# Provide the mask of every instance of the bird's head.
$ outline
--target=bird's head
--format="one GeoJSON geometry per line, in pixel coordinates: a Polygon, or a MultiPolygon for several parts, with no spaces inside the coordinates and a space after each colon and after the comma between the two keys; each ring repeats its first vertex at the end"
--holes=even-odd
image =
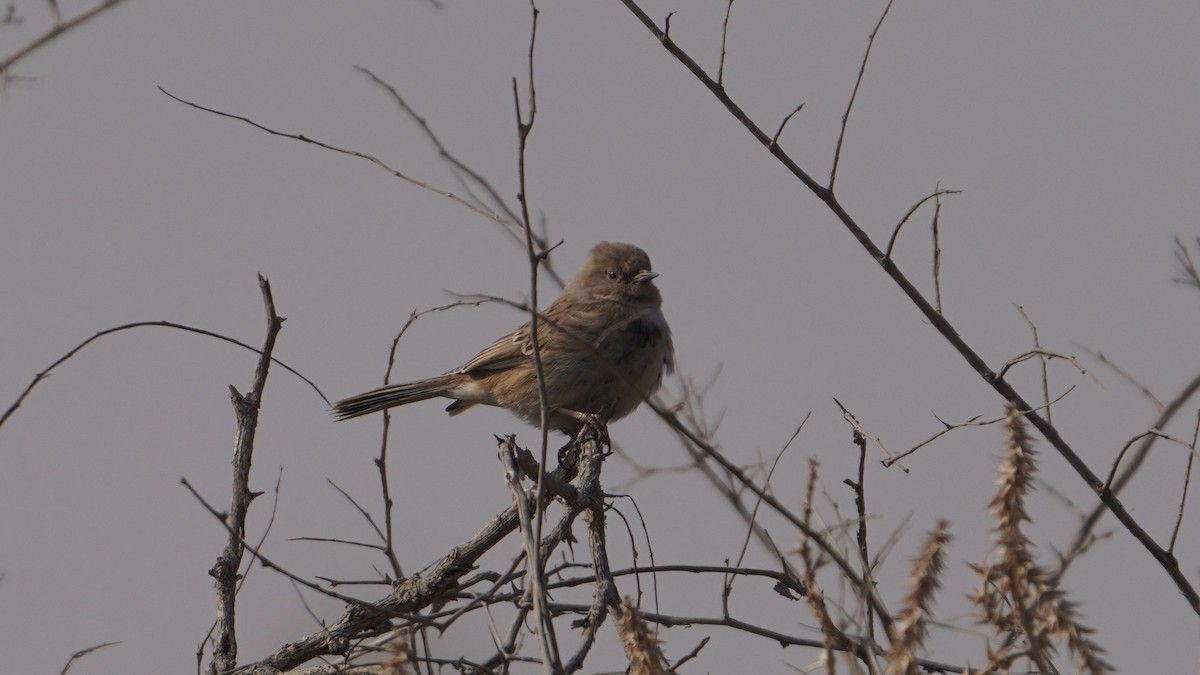
{"type": "Polygon", "coordinates": [[[611,300],[634,305],[661,306],[661,295],[653,281],[658,275],[652,271],[649,256],[640,248],[631,244],[608,242],[600,242],[590,252],[586,261],[564,291],[582,295],[594,299],[611,300]]]}

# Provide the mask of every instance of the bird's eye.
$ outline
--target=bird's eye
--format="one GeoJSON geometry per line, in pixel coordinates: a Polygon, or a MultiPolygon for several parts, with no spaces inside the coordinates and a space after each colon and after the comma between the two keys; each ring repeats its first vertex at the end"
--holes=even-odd
{"type": "Polygon", "coordinates": [[[613,280],[617,279],[618,275],[618,273],[614,270],[609,270],[607,274],[608,278],[612,280],[613,280]]]}

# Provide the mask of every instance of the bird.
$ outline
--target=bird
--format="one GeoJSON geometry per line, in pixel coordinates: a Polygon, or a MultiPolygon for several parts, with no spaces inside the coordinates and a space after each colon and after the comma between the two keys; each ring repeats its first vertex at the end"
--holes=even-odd
{"type": "MultiPolygon", "coordinates": [[[[592,420],[607,424],[628,415],[659,388],[664,376],[674,371],[674,348],[670,329],[662,311],[662,295],[653,281],[657,276],[645,251],[629,243],[600,242],[592,248],[582,266],[551,305],[538,316],[536,333],[549,413],[548,426],[573,437],[592,420]]],[[[438,376],[377,388],[334,403],[333,412],[340,421],[437,397],[453,399],[445,411],[454,416],[478,404],[505,408],[534,427],[542,424],[542,408],[529,321],[486,347],[463,365],[438,376]]]]}

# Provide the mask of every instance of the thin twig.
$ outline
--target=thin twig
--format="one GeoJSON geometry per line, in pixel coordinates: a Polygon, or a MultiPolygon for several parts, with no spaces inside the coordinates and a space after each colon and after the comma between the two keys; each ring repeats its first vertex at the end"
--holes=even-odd
{"type": "Polygon", "coordinates": [[[1156,428],[1154,428],[1140,433],[1132,438],[1122,447],[1113,463],[1105,483],[1106,488],[1112,489],[1115,482],[1117,471],[1127,451],[1138,441],[1144,438],[1153,437],[1171,441],[1180,445],[1186,448],[1192,448],[1189,444],[1179,439],[1175,438],[1156,428]]]}
{"type": "MultiPolygon", "coordinates": [[[[1039,358],[1044,403],[1046,419],[1047,423],[1052,423],[1048,378],[1048,365],[1049,357],[1040,353],[1039,358]]],[[[1024,307],[1014,303],[1014,305],[1031,330],[1035,349],[1041,350],[1041,346],[1037,327],[1025,311],[1024,307]]]]}
{"type": "Polygon", "coordinates": [[[121,3],[124,0],[104,0],[70,19],[63,21],[60,16],[47,31],[8,56],[0,60],[0,86],[11,77],[10,70],[12,66],[30,54],[49,43],[57,37],[121,3]]]}
{"type": "Polygon", "coordinates": [[[338,153],[365,160],[377,166],[395,177],[422,189],[432,192],[506,227],[521,228],[503,216],[452,193],[438,188],[405,174],[373,155],[332,145],[303,135],[282,132],[258,123],[249,118],[206,107],[174,95],[159,86],[158,88],[162,93],[179,102],[202,111],[243,122],[272,135],[299,141],[338,153]]]}
{"type": "MultiPolygon", "coordinates": [[[[905,214],[893,229],[885,253],[885,258],[891,259],[894,248],[901,230],[906,223],[924,203],[930,200],[937,200],[943,195],[961,194],[961,190],[950,190],[937,188],[934,192],[924,197],[914,204],[905,214]]],[[[935,265],[939,255],[941,250],[936,247],[936,215],[935,218],[935,265]]],[[[936,201],[935,202],[940,209],[940,202],[936,201]]]]}
{"type": "MultiPolygon", "coordinates": [[[[386,542],[387,538],[367,509],[357,502],[353,496],[330,479],[326,478],[328,484],[341,494],[367,522],[381,541],[386,542]]],[[[368,545],[377,548],[382,548],[374,545],[368,545]]]]}
{"type": "Polygon", "coordinates": [[[923,447],[935,441],[942,436],[947,434],[954,430],[965,427],[991,425],[1003,420],[1005,418],[996,418],[980,422],[980,416],[973,417],[964,422],[951,424],[944,421],[935,414],[934,417],[945,427],[928,438],[909,449],[896,454],[889,460],[883,460],[884,467],[890,466],[891,462],[908,456],[914,453],[923,447]]]}
{"type": "Polygon", "coordinates": [[[1083,375],[1088,375],[1097,386],[1102,386],[1098,379],[1087,370],[1074,356],[1039,348],[1035,348],[1010,359],[994,376],[1002,380],[1009,370],[1016,365],[1032,358],[1061,359],[1071,364],[1083,375]]]}
{"type": "Polygon", "coordinates": [[[784,117],[777,130],[770,141],[770,145],[773,146],[777,145],[780,137],[783,132],[786,125],[792,118],[795,115],[801,111],[805,104],[801,103],[792,111],[784,117]]]}
{"type": "Polygon", "coordinates": [[[1181,495],[1179,508],[1177,517],[1170,540],[1168,550],[1173,554],[1185,511],[1187,497],[1193,463],[1196,454],[1197,438],[1200,434],[1200,411],[1198,411],[1197,422],[1189,449],[1181,495]]]}
{"type": "Polygon", "coordinates": [[[648,405],[671,428],[705,457],[715,462],[738,483],[755,494],[796,528],[809,537],[829,556],[851,585],[861,590],[868,602],[872,604],[877,614],[886,625],[891,621],[889,613],[882,599],[875,589],[865,584],[848,560],[822,533],[813,529],[774,496],[760,487],[739,467],[732,463],[696,432],[682,423],[672,412],[651,400],[648,405]]]}
{"type": "Polygon", "coordinates": [[[722,27],[721,52],[717,83],[723,87],[723,75],[725,66],[727,37],[729,22],[732,8],[733,0],[728,0],[727,7],[722,27]]]}
{"type": "MultiPolygon", "coordinates": [[[[440,157],[449,163],[457,176],[465,175],[485,192],[487,196],[505,216],[505,221],[500,223],[509,234],[524,248],[525,229],[517,224],[521,219],[486,178],[452,153],[432,129],[425,118],[418,114],[400,94],[396,88],[379,77],[369,69],[361,66],[353,67],[365,75],[378,86],[386,90],[400,108],[414,120],[428,139],[433,143],[440,157]]],[[[543,262],[543,268],[560,288],[566,283],[548,259],[543,262]]],[[[538,249],[550,250],[551,246],[545,233],[535,237],[538,249]]],[[[470,184],[463,180],[462,184],[467,193],[478,201],[470,184]]]]}
{"type": "MultiPolygon", "coordinates": [[[[530,0],[531,24],[527,57],[528,71],[528,100],[526,114],[522,114],[517,77],[512,80],[518,136],[518,200],[530,272],[530,318],[529,337],[538,388],[540,405],[541,457],[535,492],[535,504],[541,504],[544,494],[544,476],[549,450],[550,403],[546,385],[543,361],[539,343],[538,279],[539,269],[545,252],[538,248],[531,226],[526,165],[528,140],[536,120],[537,107],[534,59],[539,11],[534,0],[530,0]]],[[[544,562],[540,556],[540,549],[531,544],[527,553],[531,579],[536,579],[529,590],[537,595],[532,602],[544,667],[546,673],[557,673],[563,670],[551,615],[544,609],[548,601],[541,583],[544,579],[544,562]]],[[[530,538],[530,542],[541,540],[545,513],[538,509],[530,538]]]]}
{"type": "MultiPolygon", "coordinates": [[[[867,450],[867,441],[856,421],[851,422],[852,434],[852,441],[859,449],[857,480],[845,479],[845,483],[851,487],[854,493],[858,524],[856,536],[864,583],[874,585],[872,565],[869,553],[865,488],[865,469],[867,450]]],[[[874,613],[870,604],[866,603],[866,615],[865,626],[868,639],[872,644],[876,643],[874,613]]],[[[874,659],[869,659],[866,663],[870,672],[874,674],[878,672],[878,665],[874,659]]],[[[849,416],[847,422],[851,421],[854,417],[843,409],[844,417],[849,416]]]]}
{"type": "MultiPolygon", "coordinates": [[[[764,492],[770,488],[770,483],[781,458],[801,432],[811,415],[811,410],[805,416],[774,459],[763,481],[764,492]]],[[[757,522],[757,515],[762,502],[762,497],[757,497],[753,508],[750,514],[746,535],[734,566],[740,567],[746,555],[751,537],[755,531],[757,522]]],[[[724,597],[728,597],[732,590],[732,582],[739,575],[731,575],[724,591],[724,597]]]]}
{"type": "MultiPolygon", "coordinates": [[[[1067,552],[1062,556],[1059,568],[1051,577],[1052,582],[1057,584],[1075,558],[1094,541],[1092,533],[1108,505],[1103,503],[1094,508],[1080,526],[1067,552]]],[[[1153,446],[1159,437],[1155,435],[1148,435],[1125,465],[1124,471],[1111,482],[1110,490],[1115,494],[1120,493],[1138,471],[1153,446]]],[[[1200,375],[1196,375],[1173,399],[1168,402],[1151,427],[1156,430],[1165,428],[1186,403],[1200,390],[1200,375]]]]}
{"type": "Polygon", "coordinates": [[[909,469],[898,463],[898,457],[893,457],[883,444],[882,440],[878,437],[865,429],[854,414],[849,411],[836,397],[832,398],[841,410],[845,421],[850,424],[854,432],[870,442],[880,450],[884,457],[883,462],[885,466],[898,465],[905,473],[909,473],[909,469]]]}
{"type": "MultiPolygon", "coordinates": [[[[252,544],[243,537],[240,541],[241,547],[252,556],[253,560],[295,582],[309,589],[351,605],[351,610],[366,611],[373,612],[371,626],[376,625],[381,618],[402,618],[408,620],[419,620],[424,619],[408,613],[388,608],[387,600],[372,602],[338,593],[320,586],[291,572],[263,554],[260,548],[252,544]]],[[[180,484],[184,486],[209,514],[224,526],[227,532],[232,534],[234,531],[227,521],[226,515],[215,508],[205,500],[186,478],[180,478],[180,484]]],[[[334,653],[329,651],[312,653],[305,661],[316,656],[334,653]]],[[[360,636],[365,627],[360,626],[354,637],[360,636]]],[[[321,632],[328,638],[329,632],[321,632]]]]}
{"type": "Polygon", "coordinates": [[[941,260],[942,252],[940,234],[940,215],[942,204],[940,196],[935,199],[935,208],[931,224],[933,251],[933,277],[935,296],[935,307],[940,316],[943,312],[941,286],[941,260]]]}
{"type": "Polygon", "coordinates": [[[95,651],[111,646],[121,644],[120,640],[98,644],[78,651],[73,653],[58,675],[66,675],[74,662],[79,659],[95,651]]]}
{"type": "Polygon", "coordinates": [[[852,92],[843,115],[828,183],[828,189],[833,190],[840,161],[842,149],[846,133],[849,117],[857,97],[865,72],[873,44],[882,24],[891,8],[894,0],[889,0],[882,13],[876,25],[869,36],[866,49],[864,53],[852,92]]]}
{"type": "MultiPolygon", "coordinates": [[[[215,338],[244,348],[262,355],[261,350],[233,338],[203,329],[167,321],[140,321],[102,330],[81,342],[37,374],[26,388],[0,417],[0,427],[20,407],[31,392],[38,384],[49,376],[54,369],[74,356],[86,346],[104,336],[138,327],[167,327],[215,338]]],[[[309,385],[328,406],[330,401],[311,380],[283,362],[271,356],[271,361],[294,375],[309,385]]]]}
{"type": "Polygon", "coordinates": [[[1090,348],[1078,342],[1071,342],[1076,347],[1082,350],[1113,371],[1120,377],[1136,387],[1155,407],[1157,412],[1161,414],[1166,409],[1166,405],[1146,386],[1136,379],[1133,375],[1122,368],[1110,359],[1104,353],[1090,348]]]}

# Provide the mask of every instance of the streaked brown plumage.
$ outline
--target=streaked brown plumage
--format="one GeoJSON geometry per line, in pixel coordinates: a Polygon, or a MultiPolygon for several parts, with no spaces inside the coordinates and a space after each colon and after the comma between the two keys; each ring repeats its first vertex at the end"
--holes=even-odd
{"type": "MultiPolygon", "coordinates": [[[[583,266],[538,321],[538,338],[551,416],[550,426],[572,434],[580,428],[580,414],[594,415],[607,422],[626,416],[659,387],[664,373],[673,370],[673,346],[669,327],[661,310],[661,294],[654,284],[649,257],[642,249],[628,244],[601,242],[593,248],[583,266]]],[[[453,416],[478,403],[506,408],[530,424],[540,425],[541,407],[528,323],[491,344],[462,366],[440,376],[383,387],[337,402],[333,411],[342,420],[435,397],[455,399],[446,409],[453,416]]]]}

